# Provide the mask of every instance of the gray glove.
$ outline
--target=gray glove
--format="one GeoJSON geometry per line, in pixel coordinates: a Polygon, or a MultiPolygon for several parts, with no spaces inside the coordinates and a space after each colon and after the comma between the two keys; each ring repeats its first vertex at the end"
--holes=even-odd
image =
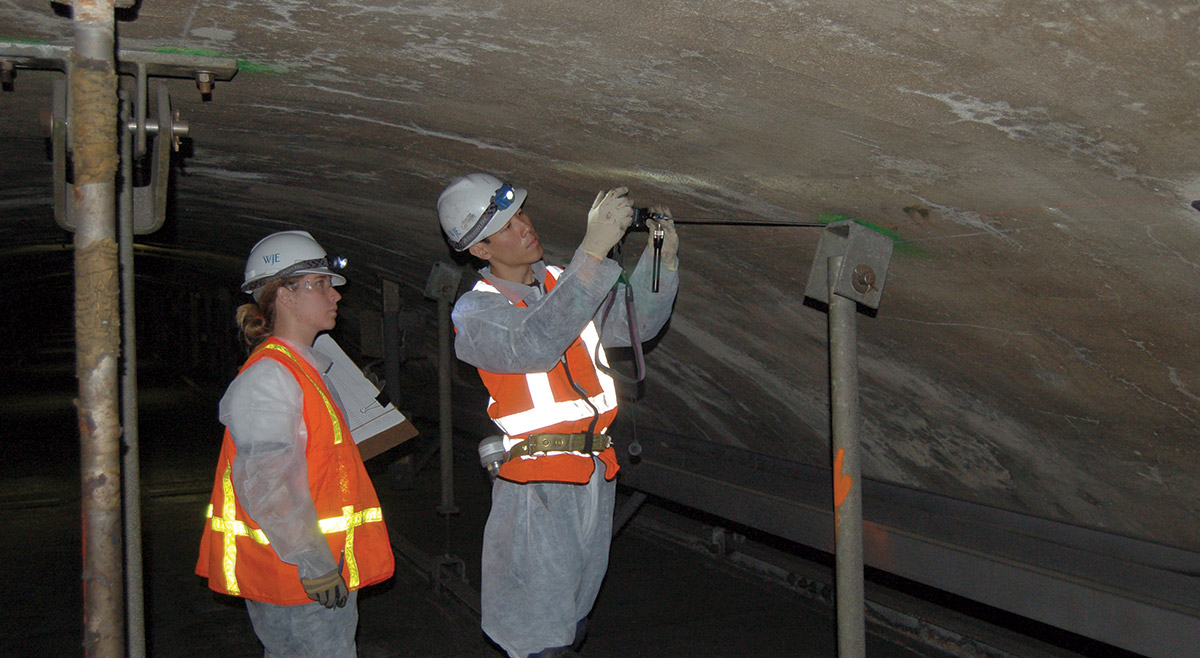
{"type": "Polygon", "coordinates": [[[661,226],[663,230],[663,242],[660,253],[661,265],[667,269],[674,271],[678,269],[678,253],[679,239],[669,209],[664,206],[656,206],[649,209],[651,214],[666,217],[660,220],[652,219],[646,219],[647,227],[651,233],[651,240],[647,246],[652,248],[654,231],[661,226]]]}
{"type": "Polygon", "coordinates": [[[604,260],[609,252],[623,237],[633,218],[632,204],[627,195],[628,190],[624,187],[617,187],[606,193],[602,192],[598,194],[588,214],[587,231],[580,247],[586,252],[599,260],[604,260]]]}
{"type": "Polygon", "coordinates": [[[301,583],[309,598],[323,606],[331,609],[335,606],[342,607],[346,604],[349,593],[348,588],[338,569],[336,569],[324,575],[313,579],[301,579],[301,583]]]}

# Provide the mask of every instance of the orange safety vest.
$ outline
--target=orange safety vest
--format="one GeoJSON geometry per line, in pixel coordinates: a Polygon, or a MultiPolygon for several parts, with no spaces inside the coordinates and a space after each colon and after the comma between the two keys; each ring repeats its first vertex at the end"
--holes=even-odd
{"type": "MultiPolygon", "coordinates": [[[[503,441],[506,452],[533,433],[585,433],[594,417],[592,409],[571,385],[561,358],[551,371],[538,373],[495,373],[479,368],[480,376],[489,392],[488,415],[505,434],[503,441]]],[[[594,323],[590,322],[563,355],[571,376],[583,389],[600,414],[594,431],[598,435],[605,433],[617,415],[617,392],[613,379],[598,369],[593,354],[607,367],[608,363],[594,323]]],[[[519,483],[542,481],[588,483],[594,469],[594,461],[582,452],[551,452],[537,457],[524,456],[507,461],[499,470],[499,477],[519,483]]],[[[605,479],[612,480],[619,469],[615,450],[610,447],[597,455],[605,463],[605,479]]],[[[545,290],[552,291],[562,268],[546,267],[545,290]]],[[[474,290],[500,294],[499,290],[485,281],[479,281],[474,290]]],[[[515,305],[527,307],[523,301],[515,305]]]]}
{"type": "MultiPolygon", "coordinates": [[[[344,561],[342,576],[351,591],[387,579],[393,575],[394,560],[378,499],[342,413],[315,369],[281,342],[270,338],[254,351],[238,373],[265,357],[276,360],[291,372],[303,391],[303,417],[308,437],[305,454],[310,492],[321,527],[335,561],[344,561]]],[[[218,592],[281,605],[307,604],[311,601],[301,585],[297,567],[283,562],[269,544],[267,537],[241,506],[232,484],[231,466],[237,450],[226,428],[218,463],[211,501],[201,541],[196,573],[209,580],[209,587],[218,592]]]]}

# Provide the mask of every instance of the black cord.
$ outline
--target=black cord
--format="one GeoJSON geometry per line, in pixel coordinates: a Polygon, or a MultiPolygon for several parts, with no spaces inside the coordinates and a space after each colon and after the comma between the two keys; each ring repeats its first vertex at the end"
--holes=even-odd
{"type": "MultiPolygon", "coordinates": [[[[644,357],[640,340],[637,330],[637,322],[632,285],[626,281],[625,292],[629,329],[630,345],[634,353],[634,364],[635,374],[631,377],[620,372],[614,367],[604,365],[599,358],[602,343],[598,341],[593,357],[593,361],[598,369],[613,378],[628,384],[635,385],[643,380],[645,376],[644,357]]],[[[598,329],[598,336],[602,339],[608,316],[616,297],[615,288],[621,282],[618,278],[618,283],[614,285],[614,290],[609,292],[604,303],[604,308],[598,329]]],[[[636,389],[629,394],[632,401],[636,401],[636,389]]]]}
{"type": "Polygon", "coordinates": [[[595,405],[591,402],[587,393],[573,378],[570,371],[565,353],[561,360],[568,380],[574,390],[579,394],[581,398],[591,409],[593,413],[593,418],[587,430],[584,449],[585,454],[592,455],[595,428],[599,421],[600,413],[595,405]]]}

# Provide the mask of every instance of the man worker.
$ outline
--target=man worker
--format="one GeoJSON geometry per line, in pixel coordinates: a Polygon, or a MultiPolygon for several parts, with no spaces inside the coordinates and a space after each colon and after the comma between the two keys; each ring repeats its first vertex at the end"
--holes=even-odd
{"type": "Polygon", "coordinates": [[[649,243],[627,283],[617,283],[623,268],[606,255],[623,237],[633,218],[633,209],[624,186],[597,195],[588,214],[586,235],[566,269],[546,265],[536,230],[523,206],[528,193],[489,174],[476,173],[455,179],[438,198],[439,221],[452,247],[486,262],[479,282],[456,302],[452,315],[458,358],[477,367],[490,395],[488,414],[502,431],[506,460],[499,470],[483,541],[481,595],[483,630],[513,658],[575,657],[586,632],[586,621],[607,569],[618,462],[606,432],[618,412],[615,381],[597,365],[608,367],[604,347],[631,346],[627,307],[623,303],[604,304],[616,284],[618,299],[624,299],[623,285],[633,287],[637,338],[652,339],[668,321],[678,287],[678,238],[667,208],[651,208],[650,230],[663,230],[658,291],[652,292],[653,251],[649,243]]]}

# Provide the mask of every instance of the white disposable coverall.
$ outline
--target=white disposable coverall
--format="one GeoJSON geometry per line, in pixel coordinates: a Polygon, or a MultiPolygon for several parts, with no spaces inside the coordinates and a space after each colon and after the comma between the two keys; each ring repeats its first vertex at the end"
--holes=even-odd
{"type": "MultiPolygon", "coordinates": [[[[589,484],[538,483],[518,484],[498,479],[493,487],[492,509],[485,529],[482,560],[481,599],[483,630],[513,658],[522,658],[547,648],[571,645],[578,622],[588,615],[607,569],[616,481],[604,481],[604,464],[593,457],[596,466],[589,484]]],[[[569,265],[557,279],[555,288],[546,295],[539,286],[526,286],[489,276],[488,268],[481,272],[495,287],[526,302],[528,309],[514,306],[506,295],[479,291],[466,292],[456,303],[452,316],[456,329],[456,354],[461,360],[494,373],[544,372],[551,369],[593,318],[606,348],[631,345],[623,287],[619,291],[601,328],[602,302],[622,271],[613,260],[598,261],[579,249],[569,265]]],[[[659,293],[651,293],[652,250],[647,247],[631,276],[640,341],[655,337],[669,318],[678,286],[678,271],[661,268],[659,293]]],[[[545,266],[541,261],[533,266],[536,280],[544,282],[545,266]]]]}
{"type": "MultiPolygon", "coordinates": [[[[246,369],[230,384],[219,404],[219,419],[229,430],[237,451],[231,469],[232,484],[241,505],[263,531],[281,560],[298,568],[300,578],[316,578],[339,568],[319,527],[317,515],[309,490],[306,459],[307,433],[302,415],[303,405],[301,387],[289,370],[275,360],[265,357],[246,369]]],[[[290,606],[245,600],[256,634],[266,647],[265,656],[320,656],[324,658],[355,657],[354,637],[357,626],[357,592],[352,592],[345,607],[327,609],[316,603],[290,606]]],[[[278,338],[319,372],[340,410],[342,403],[331,381],[324,375],[332,360],[312,348],[278,338]]]]}

